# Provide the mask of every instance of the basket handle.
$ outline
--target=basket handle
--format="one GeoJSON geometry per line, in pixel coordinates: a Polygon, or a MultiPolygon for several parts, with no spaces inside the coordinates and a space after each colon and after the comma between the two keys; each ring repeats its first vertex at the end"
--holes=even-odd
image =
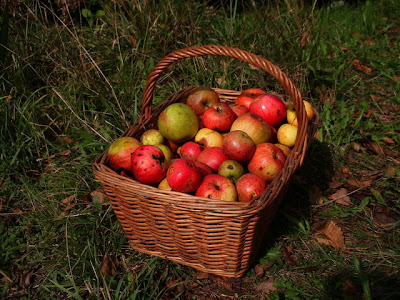
{"type": "MultiPolygon", "coordinates": [[[[224,56],[237,59],[250,64],[264,71],[269,74],[277,80],[291,99],[295,107],[299,125],[298,130],[297,139],[304,139],[308,134],[308,121],[300,92],[288,76],[275,65],[262,57],[240,49],[216,45],[204,45],[185,48],[170,53],[157,63],[147,78],[142,101],[141,117],[145,120],[150,118],[152,113],[152,106],[153,94],[158,80],[163,72],[171,65],[182,59],[209,55],[224,56]]],[[[304,158],[304,147],[307,145],[300,145],[297,142],[293,150],[295,156],[300,153],[303,155],[300,160],[301,164],[304,158]]]]}

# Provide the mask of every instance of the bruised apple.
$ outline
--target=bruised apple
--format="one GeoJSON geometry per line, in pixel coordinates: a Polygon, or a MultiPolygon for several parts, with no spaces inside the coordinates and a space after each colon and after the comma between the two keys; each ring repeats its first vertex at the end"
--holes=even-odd
{"type": "Polygon", "coordinates": [[[245,170],[242,165],[238,162],[234,160],[227,160],[223,162],[222,162],[218,169],[218,174],[228,178],[229,179],[233,182],[235,183],[245,172],[245,170]]]}
{"type": "Polygon", "coordinates": [[[132,137],[120,137],[113,142],[110,146],[108,150],[108,155],[110,166],[113,170],[117,170],[121,168],[125,169],[130,171],[132,166],[131,161],[131,155],[136,149],[142,145],[140,141],[132,137]]]}
{"type": "Polygon", "coordinates": [[[254,154],[247,167],[248,167],[249,172],[255,174],[259,176],[268,183],[272,181],[276,178],[283,168],[285,161],[285,156],[282,150],[273,144],[269,143],[262,143],[256,146],[256,150],[254,154]]]}
{"type": "Polygon", "coordinates": [[[146,184],[153,185],[157,184],[164,178],[166,174],[167,168],[164,155],[161,149],[154,145],[143,145],[136,149],[132,154],[132,171],[135,179],[140,182],[146,184]]]}
{"type": "Polygon", "coordinates": [[[223,143],[223,138],[222,134],[214,130],[207,128],[201,128],[197,133],[194,139],[195,142],[199,144],[204,146],[205,148],[214,147],[222,147],[223,143]]]}

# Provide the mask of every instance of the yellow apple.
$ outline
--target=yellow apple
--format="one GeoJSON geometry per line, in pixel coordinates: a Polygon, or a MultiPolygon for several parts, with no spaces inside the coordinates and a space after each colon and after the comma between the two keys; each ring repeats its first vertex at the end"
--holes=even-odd
{"type": "Polygon", "coordinates": [[[171,191],[172,189],[169,185],[167,181],[167,178],[165,178],[159,183],[158,188],[162,190],[166,190],[171,191]]]}
{"type": "Polygon", "coordinates": [[[280,126],[277,131],[277,138],[279,143],[291,148],[295,145],[296,136],[297,136],[298,127],[294,125],[286,123],[280,126]]]}
{"type": "Polygon", "coordinates": [[[163,144],[165,140],[163,136],[159,130],[154,129],[150,129],[146,131],[145,131],[141,137],[140,140],[143,145],[154,145],[163,144]]]}
{"type": "Polygon", "coordinates": [[[222,148],[223,142],[223,138],[222,134],[214,130],[207,128],[201,128],[197,133],[194,139],[195,142],[201,145],[202,145],[206,148],[213,147],[218,147],[222,148]]]}
{"type": "Polygon", "coordinates": [[[288,146],[278,143],[275,143],[275,147],[276,146],[282,150],[286,157],[290,154],[291,150],[288,146]]]}
{"type": "MultiPolygon", "coordinates": [[[[287,121],[288,123],[293,125],[298,126],[298,124],[296,112],[294,108],[293,103],[290,103],[287,109],[287,121]]],[[[312,105],[308,101],[304,100],[303,101],[306,111],[307,118],[310,120],[312,120],[314,116],[314,110],[312,105]]]]}

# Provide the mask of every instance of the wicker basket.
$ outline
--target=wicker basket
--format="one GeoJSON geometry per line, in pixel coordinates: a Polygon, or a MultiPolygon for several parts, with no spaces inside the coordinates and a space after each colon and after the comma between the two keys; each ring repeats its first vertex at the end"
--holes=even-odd
{"type": "MultiPolygon", "coordinates": [[[[128,129],[122,136],[132,136],[139,139],[145,130],[156,126],[158,116],[165,107],[176,102],[183,102],[185,98],[195,87],[189,87],[175,94],[154,109],[152,103],[153,93],[158,79],[169,66],[182,59],[209,55],[230,57],[246,62],[270,74],[279,82],[293,102],[298,115],[298,134],[295,146],[286,160],[284,169],[262,194],[249,203],[219,201],[177,192],[162,190],[119,175],[108,167],[107,150],[98,157],[93,165],[94,174],[102,184],[123,229],[128,237],[131,247],[138,251],[180,263],[202,271],[228,277],[240,277],[248,270],[256,255],[262,239],[282,200],[292,176],[302,163],[307,149],[312,128],[307,119],[301,95],[299,91],[285,73],[266,59],[242,50],[223,46],[210,45],[187,48],[175,51],[163,58],[154,68],[148,78],[145,86],[140,120],[128,129]]],[[[215,89],[223,101],[232,101],[241,93],[237,91],[215,89]]]]}

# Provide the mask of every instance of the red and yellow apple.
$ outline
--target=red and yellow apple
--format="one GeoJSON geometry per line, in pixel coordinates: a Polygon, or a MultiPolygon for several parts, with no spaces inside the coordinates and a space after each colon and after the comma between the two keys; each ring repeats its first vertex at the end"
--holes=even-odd
{"type": "Polygon", "coordinates": [[[254,113],[249,112],[237,118],[233,123],[230,131],[240,130],[248,134],[253,141],[257,145],[269,141],[271,138],[271,128],[261,117],[254,113]]]}
{"type": "Polygon", "coordinates": [[[205,110],[204,114],[202,116],[202,121],[205,127],[217,131],[221,132],[228,131],[233,123],[237,116],[231,108],[227,103],[221,103],[217,103],[212,105],[212,106],[205,110]]]}
{"type": "Polygon", "coordinates": [[[219,167],[223,161],[230,159],[229,158],[223,151],[222,148],[218,147],[210,147],[204,149],[197,158],[197,161],[202,162],[206,164],[212,168],[214,172],[217,172],[219,167]]]}
{"type": "Polygon", "coordinates": [[[108,150],[108,157],[110,166],[113,170],[117,170],[121,168],[125,169],[130,171],[132,166],[131,163],[131,155],[136,149],[142,145],[140,141],[132,137],[120,137],[113,142],[110,146],[108,150]]]}
{"type": "Polygon", "coordinates": [[[248,202],[263,192],[267,187],[268,186],[266,182],[259,176],[255,174],[249,173],[245,173],[247,174],[243,174],[237,181],[236,184],[236,188],[238,196],[238,200],[242,202],[248,202]]]}
{"type": "Polygon", "coordinates": [[[223,138],[222,134],[214,130],[207,128],[201,128],[197,133],[194,138],[194,141],[199,144],[202,145],[206,148],[211,147],[222,147],[223,143],[223,138]]]}
{"type": "Polygon", "coordinates": [[[186,100],[186,104],[190,107],[192,108],[196,115],[202,115],[205,111],[208,108],[214,104],[219,103],[220,101],[219,95],[212,89],[208,87],[201,86],[193,90],[188,96],[186,100]]]}
{"type": "Polygon", "coordinates": [[[247,167],[248,167],[249,172],[258,175],[268,183],[272,181],[276,178],[283,168],[285,161],[285,156],[282,150],[273,144],[269,143],[262,143],[256,146],[256,150],[254,154],[247,167]]]}
{"type": "Polygon", "coordinates": [[[224,135],[223,145],[222,149],[230,158],[239,162],[244,162],[249,161],[255,152],[256,146],[254,142],[251,138],[246,132],[239,130],[235,130],[228,133],[224,135]]]}
{"type": "Polygon", "coordinates": [[[237,98],[235,102],[235,103],[239,105],[243,105],[249,108],[254,99],[260,95],[266,94],[266,92],[264,90],[256,88],[252,88],[242,91],[240,94],[237,98]]]}

